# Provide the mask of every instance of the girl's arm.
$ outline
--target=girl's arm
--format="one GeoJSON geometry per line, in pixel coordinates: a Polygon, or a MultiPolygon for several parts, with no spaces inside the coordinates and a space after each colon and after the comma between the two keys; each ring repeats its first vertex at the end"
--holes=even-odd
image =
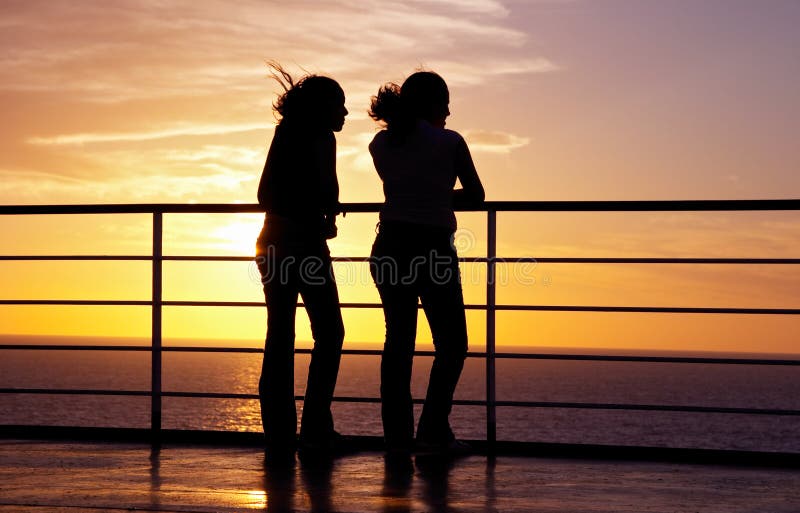
{"type": "Polygon", "coordinates": [[[272,172],[273,166],[271,165],[273,158],[273,148],[275,145],[273,139],[273,143],[270,147],[265,163],[260,180],[257,195],[258,203],[268,209],[272,207],[271,191],[273,187],[273,181],[272,172]]]}
{"type": "Polygon", "coordinates": [[[476,170],[467,145],[464,139],[460,137],[456,147],[455,168],[456,174],[463,188],[454,190],[453,199],[453,206],[456,208],[464,208],[476,206],[483,202],[485,198],[485,191],[476,170]]]}
{"type": "Polygon", "coordinates": [[[339,202],[339,188],[336,170],[336,139],[332,133],[319,142],[315,147],[315,159],[319,175],[319,206],[324,218],[323,232],[326,240],[337,236],[336,216],[341,210],[339,202]]]}
{"type": "Polygon", "coordinates": [[[323,139],[318,141],[314,148],[316,166],[319,173],[319,206],[323,214],[334,216],[340,211],[339,200],[339,187],[336,169],[336,140],[332,133],[323,139]]]}

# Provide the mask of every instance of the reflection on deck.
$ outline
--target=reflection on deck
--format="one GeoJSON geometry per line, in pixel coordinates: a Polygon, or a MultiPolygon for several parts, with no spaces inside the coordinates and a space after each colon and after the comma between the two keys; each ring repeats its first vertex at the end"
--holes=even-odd
{"type": "Polygon", "coordinates": [[[800,473],[797,469],[623,461],[540,458],[503,456],[492,459],[480,454],[452,460],[420,455],[404,461],[387,461],[382,452],[364,451],[327,461],[298,460],[288,466],[265,465],[264,452],[253,446],[235,447],[168,444],[152,450],[150,444],[12,440],[0,440],[0,512],[152,511],[161,512],[231,512],[259,510],[273,512],[532,512],[733,512],[752,511],[783,513],[800,511],[800,473]]]}

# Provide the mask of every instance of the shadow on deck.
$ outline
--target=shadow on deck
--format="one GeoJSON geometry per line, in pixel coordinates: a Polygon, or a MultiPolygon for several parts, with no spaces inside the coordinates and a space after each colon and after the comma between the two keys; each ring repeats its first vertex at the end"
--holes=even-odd
{"type": "MultiPolygon", "coordinates": [[[[125,441],[124,432],[112,429],[105,438],[97,429],[69,431],[73,435],[43,439],[44,432],[29,431],[29,437],[0,438],[0,512],[154,511],[159,512],[233,512],[258,510],[274,512],[593,512],[754,512],[787,513],[800,511],[800,472],[797,468],[760,466],[746,460],[733,464],[633,460],[593,458],[599,454],[589,446],[581,459],[577,445],[567,459],[534,454],[534,445],[522,456],[503,451],[494,458],[481,453],[456,459],[418,455],[407,460],[389,461],[373,446],[375,439],[355,439],[360,451],[334,459],[298,459],[287,465],[266,464],[263,451],[251,443],[250,436],[204,435],[202,445],[185,432],[178,443],[178,432],[166,432],[160,448],[134,436],[125,441]],[[105,441],[88,441],[90,434],[105,441]]],[[[7,427],[2,434],[14,434],[7,427]]]]}

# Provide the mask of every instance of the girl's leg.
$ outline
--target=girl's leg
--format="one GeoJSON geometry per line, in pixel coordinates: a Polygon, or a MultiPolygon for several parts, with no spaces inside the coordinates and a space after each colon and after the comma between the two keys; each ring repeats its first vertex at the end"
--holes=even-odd
{"type": "Polygon", "coordinates": [[[315,261],[304,264],[301,260],[300,290],[310,321],[314,343],[310,363],[301,424],[301,439],[312,443],[329,441],[334,432],[334,424],[331,412],[331,405],[338,374],[344,337],[344,329],[339,302],[338,292],[332,269],[330,254],[323,254],[307,257],[315,261]]]}
{"type": "MultiPolygon", "coordinates": [[[[295,445],[297,417],[294,396],[294,357],[295,317],[298,292],[295,280],[288,274],[264,281],[264,288],[267,310],[267,331],[262,369],[259,384],[259,394],[262,420],[267,446],[291,448],[295,445]]],[[[262,276],[266,276],[266,267],[260,265],[262,276]]]]}
{"type": "Polygon", "coordinates": [[[438,271],[425,277],[420,286],[420,299],[431,329],[435,351],[426,398],[418,427],[417,438],[432,443],[447,443],[454,439],[449,423],[449,415],[451,411],[454,393],[462,370],[467,351],[467,334],[464,303],[457,258],[454,253],[447,252],[439,259],[446,258],[450,260],[447,266],[440,267],[438,271]]]}
{"type": "MultiPolygon", "coordinates": [[[[402,280],[404,274],[399,271],[408,267],[408,258],[383,253],[373,248],[371,271],[381,298],[385,319],[386,332],[385,343],[381,361],[381,411],[385,441],[390,451],[408,451],[412,448],[414,432],[414,420],[412,396],[410,387],[417,322],[417,289],[411,284],[402,280]]],[[[376,242],[376,249],[381,246],[376,242]]]]}
{"type": "Polygon", "coordinates": [[[410,384],[411,379],[417,320],[417,295],[408,286],[388,286],[379,288],[385,318],[386,330],[385,343],[381,360],[381,384],[380,388],[382,402],[381,411],[385,440],[389,449],[410,450],[413,442],[414,426],[413,404],[410,384]]]}

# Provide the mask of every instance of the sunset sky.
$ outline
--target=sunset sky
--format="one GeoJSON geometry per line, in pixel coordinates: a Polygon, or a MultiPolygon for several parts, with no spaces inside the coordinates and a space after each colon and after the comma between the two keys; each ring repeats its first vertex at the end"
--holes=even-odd
{"type": "MultiPolygon", "coordinates": [[[[270,108],[279,88],[268,76],[265,60],[277,60],[299,76],[306,72],[329,75],[343,85],[350,114],[337,142],[341,201],[381,201],[381,185],[365,148],[378,128],[366,115],[369,99],[385,81],[400,82],[418,67],[438,71],[451,86],[450,127],[466,137],[490,200],[695,199],[800,198],[800,97],[800,2],[793,0],[531,0],[113,1],[22,1],[0,2],[0,204],[190,203],[252,203],[275,121],[270,108]]],[[[658,213],[621,214],[499,214],[498,251],[502,256],[800,257],[800,213],[658,213]]],[[[798,266],[630,266],[542,264],[530,269],[509,269],[497,295],[499,303],[800,308],[798,266]]],[[[742,316],[540,313],[500,313],[497,343],[537,346],[796,352],[797,316],[742,316]]],[[[1,254],[149,254],[150,218],[132,216],[0,217],[1,254]]],[[[0,262],[1,298],[150,299],[149,268],[147,262],[0,262]]],[[[0,306],[0,333],[147,337],[150,331],[148,308],[0,306]]],[[[262,216],[166,216],[165,254],[250,254],[262,216]]],[[[165,298],[258,301],[263,296],[248,263],[166,263],[165,298]]],[[[214,339],[258,346],[263,337],[265,311],[254,308],[194,309],[166,308],[163,329],[167,339],[214,339]]],[[[330,244],[336,255],[366,256],[374,235],[375,215],[352,215],[339,221],[341,236],[330,244]]],[[[346,311],[347,344],[376,343],[383,339],[381,310],[346,311]]],[[[377,294],[362,263],[337,266],[343,301],[377,301],[377,294]]],[[[485,255],[485,216],[459,215],[464,256],[485,255]]],[[[479,304],[485,300],[483,265],[464,265],[466,301],[479,304]]],[[[473,346],[483,345],[484,316],[475,310],[468,317],[473,346]]],[[[308,340],[307,319],[299,315],[298,340],[308,340]]],[[[421,322],[421,341],[431,339],[421,322]]]]}

